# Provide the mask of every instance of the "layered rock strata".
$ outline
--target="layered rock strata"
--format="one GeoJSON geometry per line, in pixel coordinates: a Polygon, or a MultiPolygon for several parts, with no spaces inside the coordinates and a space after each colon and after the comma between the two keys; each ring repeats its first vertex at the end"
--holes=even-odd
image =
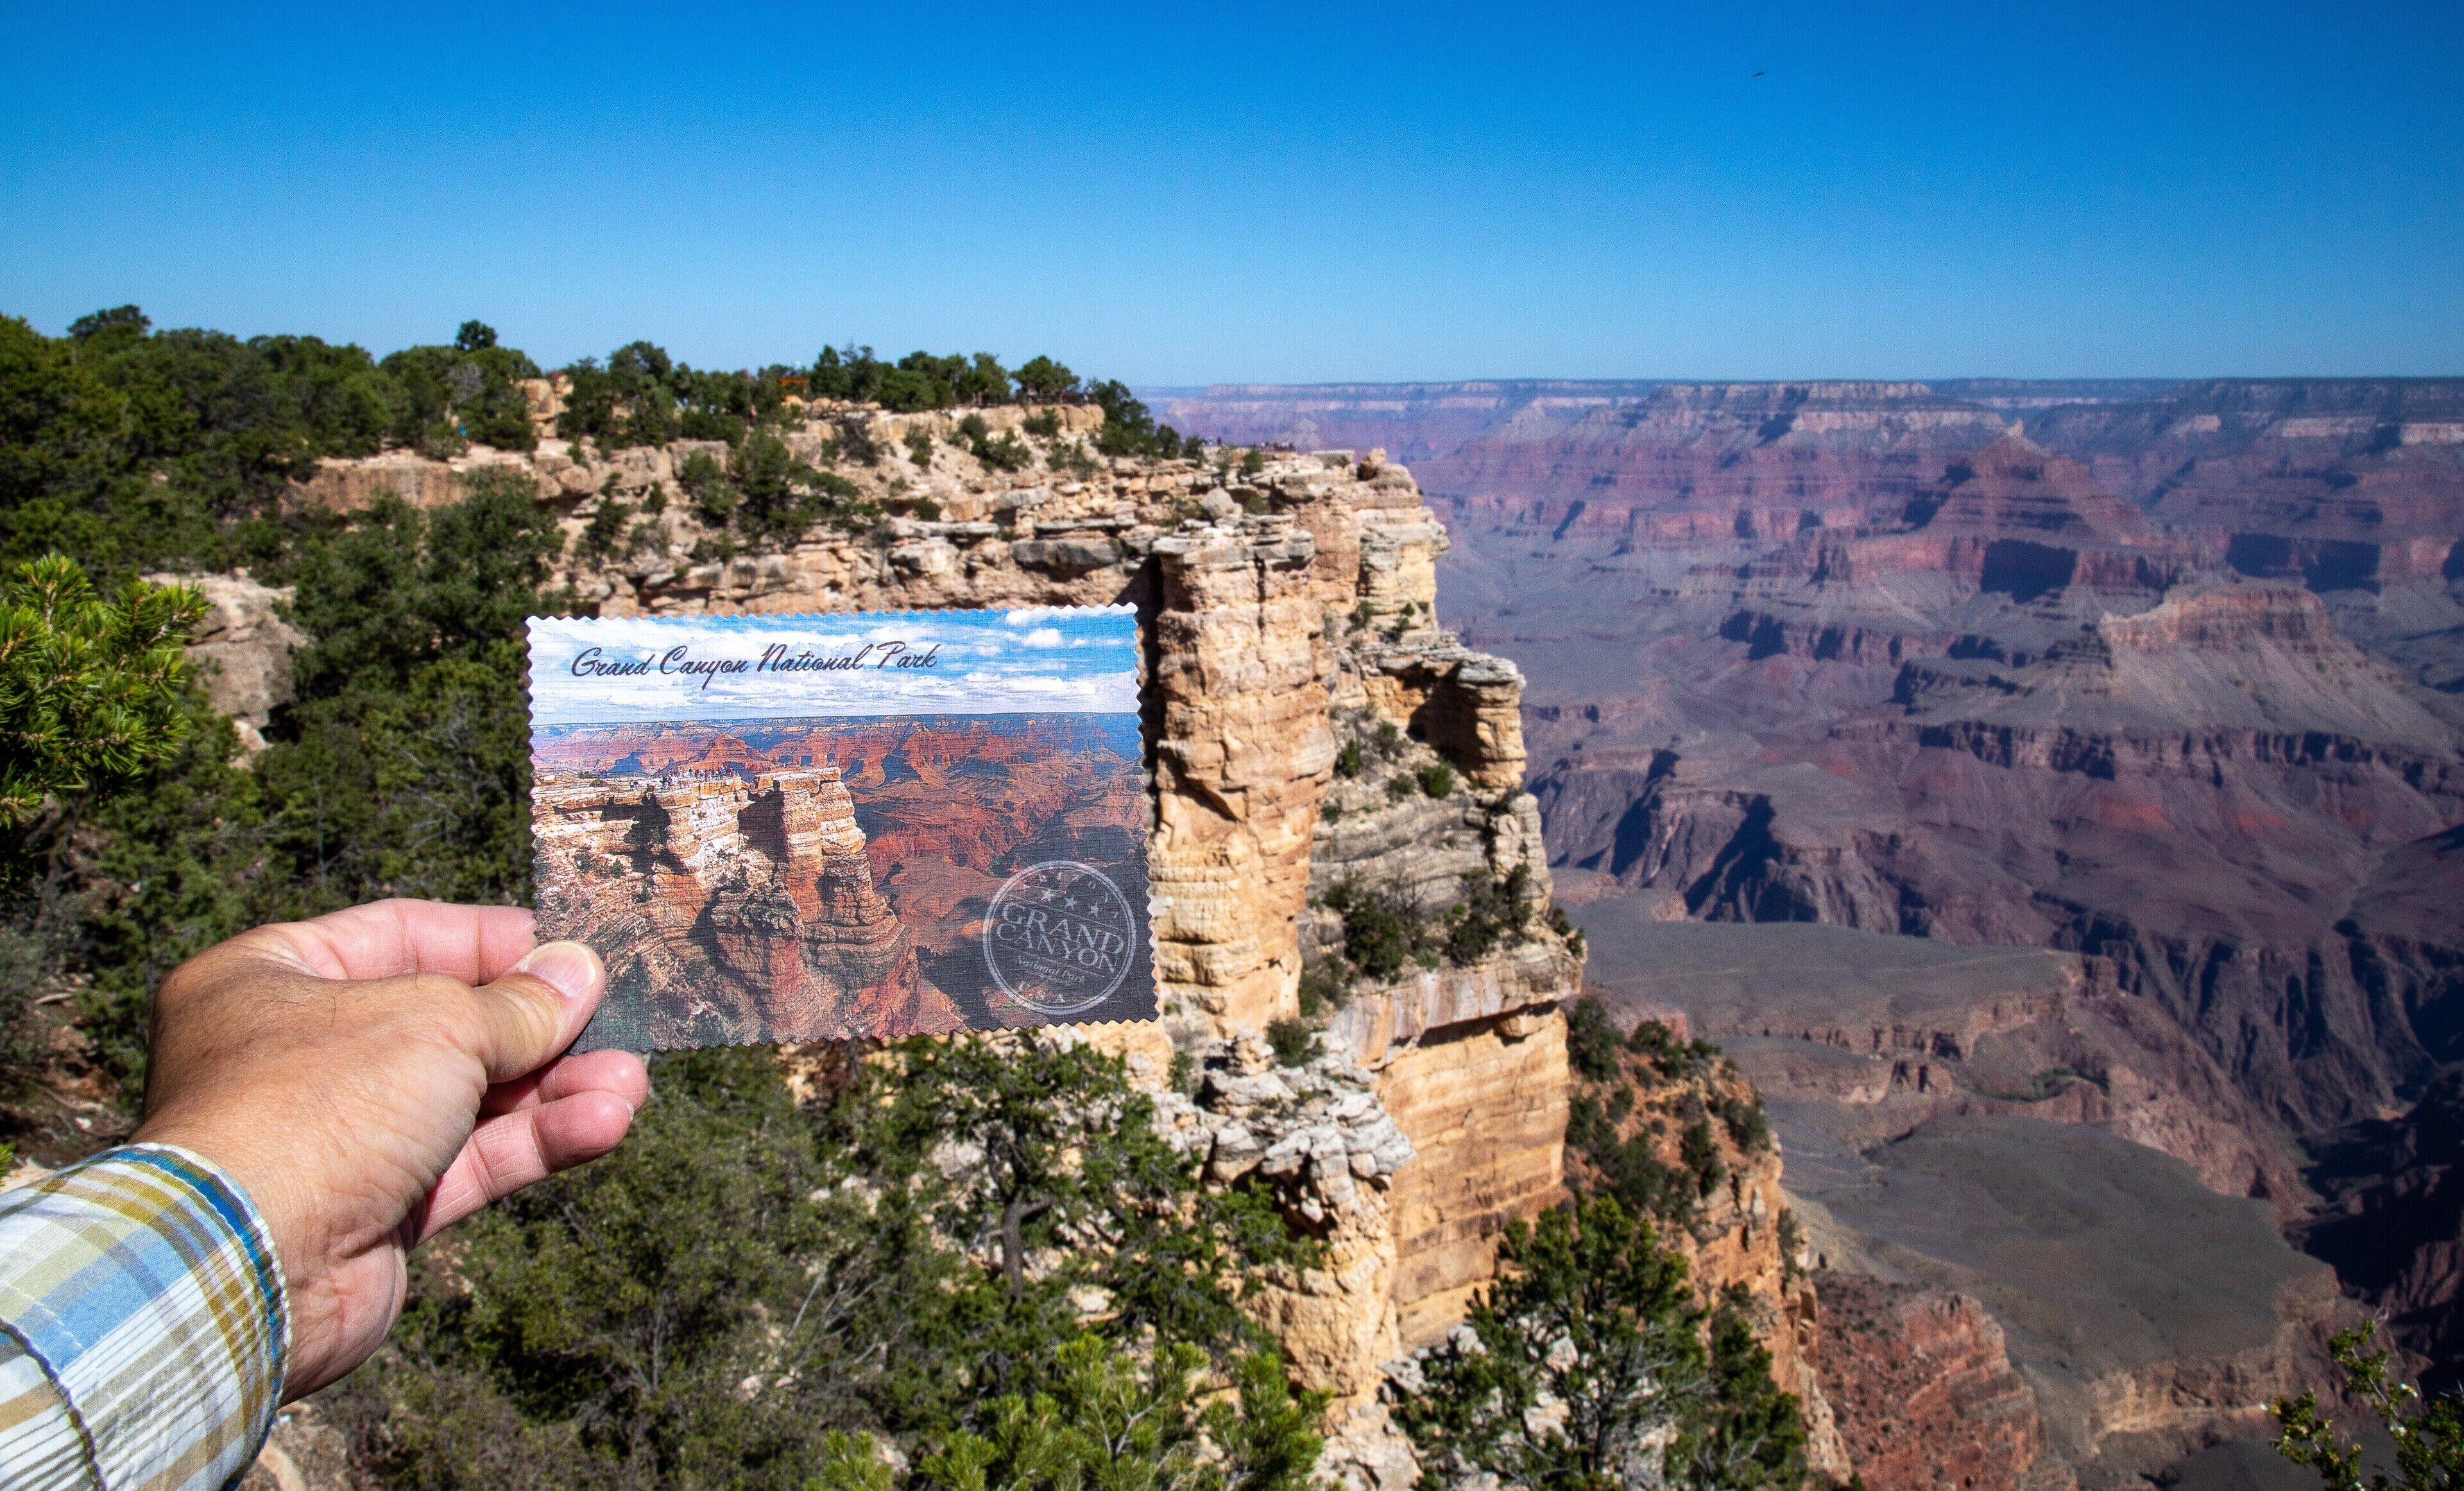
{"type": "Polygon", "coordinates": [[[1571,1126],[1567,1164],[1571,1178],[1583,1192],[1619,1195],[1623,1204],[1651,1217],[1664,1242],[1686,1259],[1697,1297],[1707,1309],[1739,1302],[1771,1357],[1774,1379],[1798,1398],[1811,1469],[1842,1482],[1858,1471],[1817,1368],[1817,1298],[1807,1270],[1810,1259],[1784,1189],[1781,1144],[1764,1121],[1761,1096],[1736,1063],[1689,1038],[1682,1012],[1630,1019],[1631,1001],[1616,1001],[1611,1020],[1636,1036],[1603,1074],[1597,1052],[1572,1085],[1578,1117],[1571,1126]]]}
{"type": "MultiPolygon", "coordinates": [[[[2464,817],[2464,443],[2442,441],[2464,385],[2429,379],[2056,390],[2032,406],[2026,389],[1812,390],[1798,407],[1863,405],[1870,431],[1822,431],[1783,417],[1794,393],[1777,386],[1751,399],[1661,389],[1613,441],[1604,415],[1492,431],[1435,463],[1461,543],[1447,558],[1451,619],[1475,645],[1516,656],[1532,680],[1527,721],[1561,892],[1615,900],[1639,920],[1818,921],[1955,942],[2050,946],[2109,962],[2117,994],[2084,1003],[2083,1037],[2046,1025],[2035,1062],[2183,1080],[2151,1092],[2067,1080],[2036,1111],[2068,1106],[2189,1160],[2209,1185],[2262,1197],[2290,1224],[2309,1203],[2304,1151],[2381,1152],[2343,1136],[2409,1106],[2453,1061],[2459,858],[2439,850],[2464,817]]],[[[2358,1263],[2346,1281],[2392,1308],[2419,1347],[2453,1353],[2454,1311],[2406,1281],[2435,1272],[2446,1240],[2431,1213],[2399,1207],[2419,1261],[2358,1263]]],[[[2339,1175],[2339,1206],[2393,1192],[2339,1175]]]]}
{"type": "MultiPolygon", "coordinates": [[[[2129,1484],[2181,1457],[2220,1441],[2266,1435],[2268,1403],[2324,1379],[2324,1337],[2343,1320],[2329,1269],[2288,1249],[2259,1203],[2214,1196],[2181,1163],[2091,1127],[2015,1118],[1941,1118],[1859,1157],[1837,1156],[1835,1172],[1796,1201],[1815,1258],[1837,1270],[1964,1296],[1979,1302],[2002,1329],[2011,1364],[2031,1389],[2045,1448],[2035,1469],[2049,1479],[2058,1466],[2089,1485],[2129,1484]],[[2160,1217],[2164,1247],[2146,1245],[2153,1219],[2160,1217]]],[[[1818,1142],[1778,1110],[1793,1153],[1818,1154],[1818,1142]]],[[[1842,1412],[1843,1434],[1870,1439],[1878,1423],[1842,1412]]]]}
{"type": "MultiPolygon", "coordinates": [[[[2444,378],[2252,380],[1954,380],[1926,384],[1814,382],[1738,385],[1596,382],[1223,388],[1169,391],[1167,405],[1177,427],[1251,441],[1382,444],[1419,463],[1434,491],[1475,501],[1495,518],[1563,534],[1621,527],[1638,545],[1667,542],[1685,529],[1696,543],[1739,535],[1784,536],[1811,518],[1836,529],[1848,513],[1894,519],[1941,474],[2013,433],[2079,467],[2090,482],[2193,548],[2203,566],[2370,596],[2454,577],[2464,484],[2464,381],[2444,378]]],[[[2412,612],[2412,607],[2362,605],[2355,620],[2412,612]]]]}
{"type": "Polygon", "coordinates": [[[2071,1479],[2038,1470],[2045,1445],[2032,1389],[2011,1368],[2002,1328],[1976,1301],[1947,1290],[1887,1282],[1870,1276],[1826,1272],[1817,1279],[1823,1317],[1817,1359],[1820,1382],[1843,1434],[1844,1451],[1867,1485],[1878,1491],[1931,1491],[1947,1487],[1990,1491],[2020,1491],[2071,1479]]]}
{"type": "MultiPolygon", "coordinates": [[[[2018,1003],[1951,1012],[1737,946],[1726,964],[1837,995],[1841,1011],[1793,996],[1720,1027],[1747,1068],[1836,1145],[1790,1144],[1792,1177],[1864,1176],[1862,1154],[1904,1142],[1915,1124],[2028,1118],[2101,1127],[2182,1158],[2211,1190],[2260,1198],[2451,1371],[2459,1341],[2437,1075],[2456,1062],[2459,770],[2464,740],[2464,381],[2326,380],[1598,387],[1583,406],[1492,389],[1229,390],[1175,404],[1182,427],[1208,430],[1212,408],[1264,438],[1278,404],[1326,428],[1369,418],[1428,449],[1418,464],[1459,541],[1443,560],[1449,620],[1472,645],[1515,656],[1530,680],[1525,719],[1560,894],[1623,922],[1822,922],[1958,943],[1989,971],[1994,943],[2085,955],[2018,1003]],[[2327,1205],[2305,1229],[2304,1159],[2327,1205]]],[[[2054,1395],[2055,1437],[2083,1443],[2088,1397],[2054,1395]]]]}
{"type": "Polygon", "coordinates": [[[670,772],[649,780],[541,771],[533,784],[536,845],[545,875],[539,910],[543,930],[610,948],[609,988],[651,1008],[651,991],[689,991],[693,1002],[679,1011],[658,1004],[660,1025],[651,1029],[594,1029],[599,1045],[658,1045],[740,1041],[765,1034],[792,1040],[842,1039],[858,1031],[937,1032],[964,1024],[957,1005],[921,974],[911,937],[875,885],[852,802],[836,768],[762,771],[749,781],[733,771],[670,772]]]}
{"type": "Polygon", "coordinates": [[[2335,634],[2317,597],[2291,588],[2244,583],[2189,590],[2026,649],[1968,645],[1956,656],[1865,664],[1818,656],[1744,656],[1729,685],[1797,700],[1831,696],[1790,727],[1773,719],[1750,740],[1715,730],[1629,746],[1633,724],[1571,719],[1549,729],[1561,757],[1537,785],[1559,863],[1612,881],[1587,890],[1671,901],[1673,914],[1707,920],[1815,921],[1958,941],[2050,945],[2110,958],[2124,990],[2153,999],[2221,1062],[2272,1125],[2311,1135],[2386,1105],[2438,1059],[2435,1036],[2397,1012],[2435,1000],[2440,982],[2408,970],[2453,955],[2453,932],[2427,905],[2358,896],[2385,860],[2414,852],[2464,817],[2464,756],[2432,706],[2400,678],[2335,634]]]}
{"type": "Polygon", "coordinates": [[[2005,1485],[2101,1484],[2156,1469],[2207,1444],[2263,1431],[2263,1401],[2321,1379],[2323,1333],[2339,1317],[2330,1278],[2276,1234],[2267,1205],[2214,1194],[2299,1182],[2215,1112],[2250,1114],[2216,1063],[2146,1002],[2120,993],[2099,961],[2042,949],[1976,947],[1827,926],[1630,922],[1606,902],[1575,909],[1590,937],[1589,979],[1620,1011],[1681,1010],[1690,1030],[1719,1042],[1763,1095],[1787,1162],[1785,1205],[1799,1223],[1820,1313],[1806,1341],[1848,1460],[1874,1486],[1931,1486],[1997,1463],[2005,1485]]]}
{"type": "Polygon", "coordinates": [[[2107,960],[2042,949],[1968,947],[1803,923],[1773,926],[1638,921],[1602,905],[1573,912],[1589,937],[1588,979],[1631,1016],[1676,1009],[1694,1033],[1727,1049],[1769,1098],[1801,1116],[1818,1110],[1825,1134],[1855,1150],[1902,1138],[1936,1116],[2004,1115],[2097,1125],[2186,1162],[2219,1194],[2267,1196],[2282,1214],[2297,1214],[2303,1190],[2299,1173],[2280,1157],[2286,1143],[2213,1057],[2147,1002],[2123,993],[2107,960]]]}
{"type": "Polygon", "coordinates": [[[1299,1064],[1280,1065],[1262,1038],[1245,1034],[1209,1046],[1196,1094],[1166,1093],[1158,1101],[1159,1124],[1168,1138],[1202,1164],[1208,1180],[1226,1185],[1254,1175],[1273,1187],[1287,1209],[1326,1241],[1321,1266],[1252,1280],[1255,1313],[1282,1340],[1294,1373],[1356,1404],[1376,1391],[1381,1366],[1399,1351],[1392,1300],[1398,1256],[1387,1196],[1419,1151],[1380,1100],[1378,1081],[1339,1048],[1322,1047],[1299,1064]]]}
{"type": "Polygon", "coordinates": [[[1175,427],[1236,444],[1285,445],[1306,450],[1338,445],[1388,449],[1400,460],[1415,461],[1444,455],[1525,410],[1538,410],[1547,417],[1572,419],[1595,410],[1623,407],[1648,395],[1659,385],[1652,381],[1501,380],[1455,383],[1324,385],[1295,388],[1267,385],[1219,385],[1201,389],[1158,389],[1140,391],[1175,427]]]}

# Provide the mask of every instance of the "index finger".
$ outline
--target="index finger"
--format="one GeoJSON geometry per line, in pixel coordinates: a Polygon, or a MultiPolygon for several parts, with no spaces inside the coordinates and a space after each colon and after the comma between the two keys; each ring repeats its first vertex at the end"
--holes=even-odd
{"type": "Polygon", "coordinates": [[[306,971],[324,978],[367,979],[423,972],[441,973],[473,986],[493,983],[536,945],[532,912],[521,907],[464,905],[397,899],[348,908],[304,921],[260,927],[237,940],[261,942],[306,971]]]}

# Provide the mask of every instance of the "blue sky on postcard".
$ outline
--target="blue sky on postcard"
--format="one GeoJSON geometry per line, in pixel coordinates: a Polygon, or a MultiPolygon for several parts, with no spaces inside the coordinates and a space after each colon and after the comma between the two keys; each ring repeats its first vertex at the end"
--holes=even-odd
{"type": "Polygon", "coordinates": [[[1135,617],[1130,607],[777,616],[535,618],[530,623],[532,716],[539,724],[829,716],[1133,712],[1137,707],[1135,617]]]}

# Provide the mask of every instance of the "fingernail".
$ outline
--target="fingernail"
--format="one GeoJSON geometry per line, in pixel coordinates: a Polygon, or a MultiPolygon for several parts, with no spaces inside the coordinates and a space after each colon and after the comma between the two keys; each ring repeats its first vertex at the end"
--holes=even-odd
{"type": "Polygon", "coordinates": [[[567,998],[582,998],[594,990],[602,978],[602,963],[596,954],[580,943],[560,940],[536,946],[516,965],[513,971],[527,973],[547,983],[567,998]]]}

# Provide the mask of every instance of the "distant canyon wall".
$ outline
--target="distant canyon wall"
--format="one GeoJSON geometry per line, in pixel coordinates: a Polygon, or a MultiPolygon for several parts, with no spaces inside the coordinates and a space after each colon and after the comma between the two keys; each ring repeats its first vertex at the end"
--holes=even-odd
{"type": "Polygon", "coordinates": [[[1533,684],[1525,703],[1551,856],[1577,894],[1665,894],[1691,918],[1811,919],[1917,935],[2068,946],[2112,959],[2125,987],[2162,1000],[2286,1130],[2312,1136],[2381,1110],[2453,1059],[2455,932],[2398,891],[2404,879],[2449,865],[2432,842],[2464,816],[2464,379],[2194,381],[1529,385],[1211,389],[1173,406],[1196,429],[1219,417],[1267,436],[1276,418],[1385,428],[1435,450],[1418,468],[1460,541],[1448,561],[1448,616],[1471,642],[1515,656],[1533,684]],[[1445,445],[1475,406],[1488,424],[1445,445]]]}
{"type": "Polygon", "coordinates": [[[2194,545],[2208,562],[2246,574],[2341,589],[2456,577],[2457,452],[2464,449],[2464,379],[1968,380],[1701,384],[1671,381],[1507,381],[1380,385],[1232,385],[1155,391],[1168,418],[1201,434],[1310,447],[1379,445],[1413,462],[1431,491],[1450,500],[1505,499],[1528,526],[1642,524],[1664,543],[1677,523],[1790,523],[1809,511],[1837,527],[1841,501],[1859,511],[1888,512],[1963,455],[2013,434],[2082,464],[2092,482],[2194,545]]]}

